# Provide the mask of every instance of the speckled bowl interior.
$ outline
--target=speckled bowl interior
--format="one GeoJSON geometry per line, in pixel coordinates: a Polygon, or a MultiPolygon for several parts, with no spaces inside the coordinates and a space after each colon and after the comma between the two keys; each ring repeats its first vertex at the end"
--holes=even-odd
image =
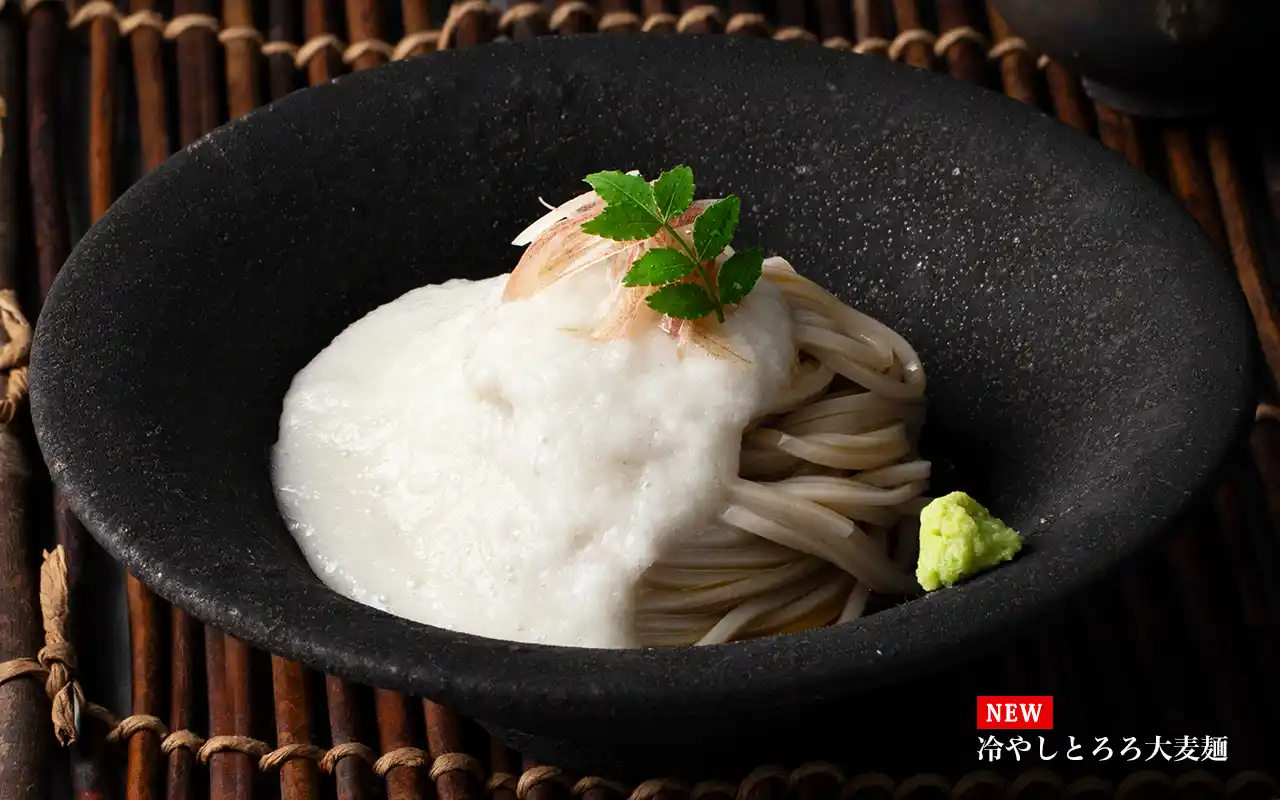
{"type": "Polygon", "coordinates": [[[539,756],[573,764],[635,766],[622,743],[643,738],[658,754],[649,767],[674,764],[692,745],[783,716],[820,716],[828,703],[973,654],[1147,545],[1212,474],[1251,409],[1251,334],[1244,303],[1220,256],[1169,195],[1094,142],[1004,97],[898,65],[794,44],[658,36],[555,39],[433,55],[350,77],[290,97],[204,137],[132,188],[83,240],[60,276],[39,321],[32,363],[32,406],[44,455],[59,486],[95,537],[150,587],[196,616],[255,645],[348,678],[427,695],[480,718],[539,756]],[[967,583],[835,628],[724,646],[663,651],[589,651],[512,644],[433,629],[359,605],[326,589],[312,574],[283,526],[272,493],[267,459],[288,381],[340,330],[370,310],[423,283],[494,275],[515,265],[511,237],[541,212],[535,198],[568,198],[588,171],[635,167],[652,174],[679,162],[693,166],[703,196],[735,192],[744,199],[740,242],[758,242],[837,294],[904,333],[922,355],[929,381],[928,455],[937,461],[934,490],[968,489],[1029,538],[1019,560],[967,583]]]}

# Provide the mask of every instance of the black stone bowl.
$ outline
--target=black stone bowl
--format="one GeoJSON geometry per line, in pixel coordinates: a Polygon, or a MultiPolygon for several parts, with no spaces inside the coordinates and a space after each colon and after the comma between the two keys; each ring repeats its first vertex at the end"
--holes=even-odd
{"type": "Polygon", "coordinates": [[[32,408],[46,460],[58,485],[94,536],[148,586],[195,616],[253,644],[347,678],[424,695],[478,718],[536,758],[618,774],[675,769],[740,740],[766,744],[796,721],[815,729],[844,701],[977,653],[1144,547],[1210,478],[1251,413],[1253,341],[1244,301],[1220,255],[1168,194],[1089,139],[998,95],[891,63],[790,44],[681,37],[583,38],[490,46],[395,64],[291,96],[199,140],[132,188],[82,241],[57,281],[39,321],[32,360],[32,408]],[[460,276],[477,279],[511,269],[520,254],[508,241],[542,210],[535,198],[567,199],[591,170],[639,168],[649,175],[680,162],[693,166],[702,197],[736,191],[744,200],[739,239],[788,256],[800,270],[903,333],[920,350],[930,381],[929,451],[939,464],[934,490],[969,489],[1029,537],[1020,559],[969,582],[837,627],[725,646],[665,650],[599,651],[516,644],[434,629],[374,610],[327,590],[308,567],[282,523],[272,491],[267,457],[290,378],[349,323],[416,286],[460,276]]]}

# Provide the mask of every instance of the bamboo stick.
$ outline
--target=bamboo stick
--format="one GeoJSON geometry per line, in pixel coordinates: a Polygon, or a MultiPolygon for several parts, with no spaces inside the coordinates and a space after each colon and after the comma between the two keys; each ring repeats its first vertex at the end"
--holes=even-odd
{"type": "MultiPolygon", "coordinates": [[[[26,441],[24,405],[18,405],[14,419],[0,423],[0,567],[7,579],[0,581],[0,661],[34,657],[43,643],[37,594],[39,552],[27,507],[32,460],[26,441]]],[[[0,17],[0,123],[0,239],[0,291],[9,295],[17,306],[20,286],[18,238],[23,107],[22,100],[21,23],[14,19],[16,11],[7,9],[0,17]]],[[[44,800],[48,795],[53,737],[43,687],[34,680],[12,680],[0,686],[0,753],[6,754],[0,761],[0,800],[44,800]]],[[[7,391],[14,374],[25,362],[25,355],[15,354],[0,383],[7,391]]],[[[13,341],[6,332],[3,339],[6,346],[13,341]]]]}
{"type": "MultiPolygon", "coordinates": [[[[45,2],[30,8],[27,30],[27,75],[29,174],[37,256],[37,273],[41,306],[70,250],[70,236],[59,159],[59,52],[66,23],[62,4],[45,2]]],[[[87,533],[72,513],[60,492],[52,490],[54,539],[65,551],[69,604],[73,616],[88,548],[92,546],[87,533]]],[[[67,749],[71,767],[72,792],[81,800],[98,800],[109,795],[109,778],[101,762],[98,743],[82,736],[67,749]]],[[[41,472],[40,483],[47,483],[49,477],[41,472]]],[[[100,129],[98,133],[99,141],[105,133],[100,129]]]]}

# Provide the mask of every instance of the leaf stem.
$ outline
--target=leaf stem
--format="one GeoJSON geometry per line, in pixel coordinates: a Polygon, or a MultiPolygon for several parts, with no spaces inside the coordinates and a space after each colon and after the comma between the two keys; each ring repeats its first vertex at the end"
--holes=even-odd
{"type": "Polygon", "coordinates": [[[697,254],[676,230],[670,225],[668,221],[664,220],[661,225],[675,241],[690,259],[698,276],[702,281],[707,292],[714,305],[718,322],[723,323],[725,319],[724,312],[717,293],[697,256],[697,254]]]}

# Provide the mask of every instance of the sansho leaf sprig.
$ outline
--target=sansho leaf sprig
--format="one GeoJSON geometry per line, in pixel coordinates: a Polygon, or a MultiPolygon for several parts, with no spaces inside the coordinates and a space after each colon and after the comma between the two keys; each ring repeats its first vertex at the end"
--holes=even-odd
{"type": "Polygon", "coordinates": [[[755,247],[736,252],[723,263],[717,282],[712,282],[703,264],[720,256],[732,240],[739,222],[740,200],[732,194],[708,206],[694,221],[692,244],[672,227],[671,222],[691,207],[695,186],[691,168],[678,166],[661,174],[652,184],[639,175],[613,171],[595,172],[584,179],[606,203],[602,212],[582,225],[583,232],[617,241],[633,241],[651,238],[664,230],[677,246],[652,249],[634,261],[621,282],[628,287],[661,286],[647,298],[647,304],[655,311],[674,318],[696,321],[714,312],[720,323],[725,320],[725,307],[740,303],[756,284],[762,273],[763,251],[755,247]],[[686,280],[693,273],[701,282],[686,280]]]}

